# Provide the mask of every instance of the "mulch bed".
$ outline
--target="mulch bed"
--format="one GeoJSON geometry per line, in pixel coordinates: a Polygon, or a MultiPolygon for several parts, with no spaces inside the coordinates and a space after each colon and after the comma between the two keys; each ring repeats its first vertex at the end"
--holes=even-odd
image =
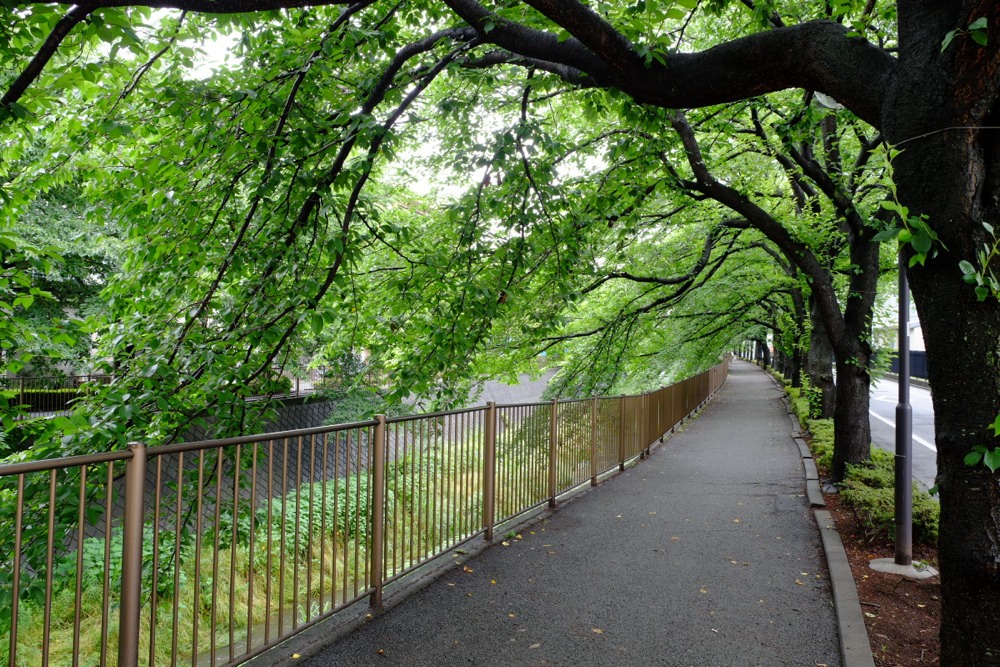
{"type": "MultiPolygon", "coordinates": [[[[842,506],[837,495],[825,495],[827,506],[835,520],[856,582],[875,661],[877,667],[921,667],[940,664],[939,632],[941,611],[939,577],[935,576],[921,581],[912,581],[900,576],[877,572],[870,568],[869,561],[878,558],[893,558],[894,544],[886,540],[867,541],[857,527],[854,514],[850,508],[842,506]]],[[[922,561],[937,566],[937,548],[925,545],[913,545],[913,562],[922,561]]]]}

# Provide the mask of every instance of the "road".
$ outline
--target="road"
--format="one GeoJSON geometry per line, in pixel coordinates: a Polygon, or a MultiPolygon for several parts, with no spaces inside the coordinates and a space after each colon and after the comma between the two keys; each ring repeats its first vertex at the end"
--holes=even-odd
{"type": "MultiPolygon", "coordinates": [[[[910,395],[913,417],[913,453],[912,466],[914,479],[925,489],[933,487],[936,474],[936,448],[934,444],[934,417],[930,391],[925,388],[911,385],[910,395]]],[[[870,415],[872,438],[875,444],[891,452],[895,452],[895,411],[898,400],[898,382],[884,378],[873,384],[871,392],[870,415]]]]}

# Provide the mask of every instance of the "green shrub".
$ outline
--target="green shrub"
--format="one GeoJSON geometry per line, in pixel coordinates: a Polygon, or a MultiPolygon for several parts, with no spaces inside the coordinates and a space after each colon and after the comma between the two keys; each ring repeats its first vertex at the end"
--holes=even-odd
{"type": "Polygon", "coordinates": [[[807,405],[808,415],[809,419],[817,419],[822,416],[823,402],[823,397],[822,390],[818,388],[803,384],[802,393],[807,405]]]}
{"type": "MultiPolygon", "coordinates": [[[[860,531],[868,541],[882,538],[895,539],[894,457],[891,452],[872,446],[869,462],[848,466],[845,480],[841,485],[841,500],[855,513],[860,531]]],[[[807,396],[810,389],[804,391],[789,387],[787,391],[795,413],[811,433],[810,448],[818,468],[828,470],[832,467],[834,447],[834,425],[832,419],[809,419],[810,402],[807,396]]],[[[930,495],[914,484],[912,512],[914,542],[937,544],[940,506],[930,495]]]]}
{"type": "MultiPolygon", "coordinates": [[[[848,464],[845,482],[868,487],[874,489],[894,489],[894,472],[891,466],[881,465],[873,459],[867,463],[854,465],[848,464]]],[[[879,450],[873,449],[873,454],[879,450]]]]}
{"type": "Polygon", "coordinates": [[[788,393],[789,399],[794,413],[802,425],[806,425],[809,421],[809,403],[807,398],[803,394],[801,388],[789,388],[788,393]]]}
{"type": "MultiPolygon", "coordinates": [[[[895,539],[894,458],[892,454],[879,448],[872,448],[870,461],[862,464],[848,465],[845,479],[841,487],[841,498],[854,512],[862,532],[869,541],[882,537],[895,539]]],[[[927,493],[914,484],[912,492],[913,501],[912,512],[913,542],[935,544],[937,540],[940,506],[927,493]]]]}
{"type": "Polygon", "coordinates": [[[808,422],[808,428],[812,435],[810,446],[815,461],[818,467],[824,469],[830,469],[832,465],[834,446],[834,427],[832,419],[816,419],[808,422]]]}

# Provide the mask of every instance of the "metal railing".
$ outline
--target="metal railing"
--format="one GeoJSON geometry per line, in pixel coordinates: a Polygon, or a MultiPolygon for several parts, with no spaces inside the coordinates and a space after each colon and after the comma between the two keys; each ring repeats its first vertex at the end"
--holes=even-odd
{"type": "MultiPolygon", "coordinates": [[[[111,384],[114,379],[112,375],[59,375],[45,376],[0,377],[0,392],[6,392],[9,406],[24,406],[23,412],[30,416],[67,411],[73,407],[72,402],[87,390],[88,386],[111,384]]],[[[247,401],[265,398],[296,398],[316,393],[315,383],[312,379],[288,378],[288,389],[279,394],[261,394],[247,397],[247,401]]]]}
{"type": "Polygon", "coordinates": [[[71,403],[87,385],[108,384],[111,380],[111,376],[103,375],[56,375],[46,376],[0,377],[0,391],[7,393],[9,405],[24,405],[26,412],[33,413],[59,412],[69,409],[71,403]]]}
{"type": "Polygon", "coordinates": [[[480,535],[491,541],[496,527],[545,504],[554,506],[560,496],[648,453],[651,446],[707,400],[725,382],[728,361],[700,375],[645,395],[485,407],[232,439],[150,447],[134,443],[127,451],[0,466],[0,501],[10,509],[0,519],[0,662],[9,665],[236,665],[363,598],[379,606],[385,587],[423,564],[480,535]],[[115,497],[124,494],[124,513],[115,511],[115,497]]]}

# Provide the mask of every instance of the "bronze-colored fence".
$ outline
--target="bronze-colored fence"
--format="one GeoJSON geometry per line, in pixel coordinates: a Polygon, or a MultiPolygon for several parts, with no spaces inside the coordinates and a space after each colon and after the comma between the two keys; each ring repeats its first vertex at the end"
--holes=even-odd
{"type": "Polygon", "coordinates": [[[645,395],[484,407],[240,438],[152,447],[134,444],[126,451],[49,461],[0,465],[0,502],[10,509],[0,517],[0,663],[10,665],[235,665],[365,597],[378,606],[385,586],[423,564],[478,536],[492,539],[496,527],[544,504],[554,505],[563,494],[639,457],[723,385],[728,361],[696,377],[645,395]]]}
{"type": "Polygon", "coordinates": [[[22,405],[26,412],[33,413],[57,412],[69,409],[73,400],[89,387],[110,382],[111,377],[106,375],[55,375],[46,376],[0,377],[0,392],[3,392],[10,405],[22,405]]]}
{"type": "MultiPolygon", "coordinates": [[[[0,377],[0,392],[4,393],[10,406],[23,406],[22,410],[30,416],[48,413],[65,411],[72,408],[74,400],[92,390],[98,385],[108,385],[115,379],[110,375],[61,375],[41,376],[0,377]]],[[[312,379],[288,378],[284,380],[287,384],[280,396],[292,398],[311,395],[316,392],[315,383],[312,379]]],[[[260,395],[248,397],[252,399],[271,397],[279,394],[260,395]]]]}

